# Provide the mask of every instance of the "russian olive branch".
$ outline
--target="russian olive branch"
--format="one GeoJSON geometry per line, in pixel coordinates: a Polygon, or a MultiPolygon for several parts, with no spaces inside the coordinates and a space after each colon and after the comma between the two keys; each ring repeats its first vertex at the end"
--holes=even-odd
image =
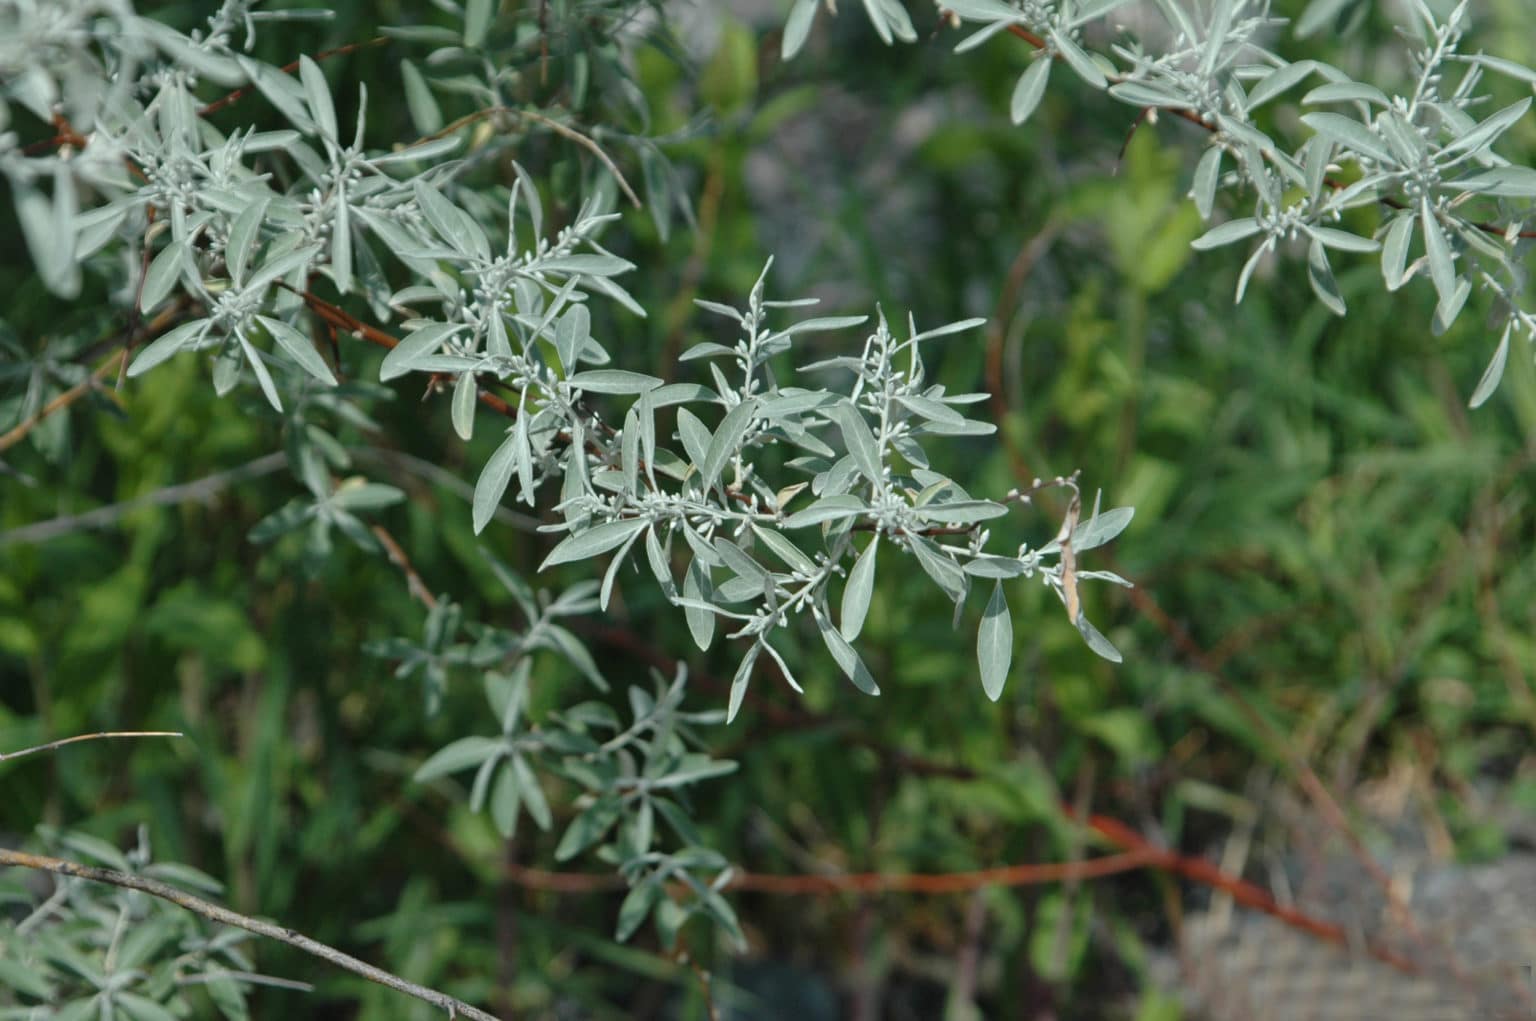
{"type": "MultiPolygon", "coordinates": [[[[215,923],[234,927],[282,942],[381,985],[445,1009],[451,1018],[460,1016],[477,1021],[499,1021],[497,1017],[446,994],[412,983],[284,926],[243,915],[152,878],[48,856],[0,847],[0,866],[26,868],[142,892],[178,906],[215,923]]],[[[0,752],[0,762],[85,741],[121,737],[182,737],[180,732],[120,731],[77,735],[7,753],[0,752]]]]}
{"type": "Polygon", "coordinates": [[[32,854],[0,847],[0,865],[33,869],[137,891],[165,900],[213,922],[242,929],[287,944],[369,980],[448,1011],[450,1018],[460,1016],[477,1021],[500,1021],[494,1016],[448,995],[408,981],[283,926],[243,915],[154,879],[52,857],[32,854]]]}

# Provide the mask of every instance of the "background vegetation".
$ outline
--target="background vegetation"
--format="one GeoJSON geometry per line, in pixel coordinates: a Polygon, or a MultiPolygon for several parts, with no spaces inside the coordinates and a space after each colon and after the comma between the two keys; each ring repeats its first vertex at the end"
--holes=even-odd
{"type": "MultiPolygon", "coordinates": [[[[1465,861],[1501,856],[1536,811],[1536,506],[1536,371],[1522,346],[1487,406],[1465,410],[1495,340],[1477,314],[1432,337],[1430,288],[1383,293],[1374,264],[1335,267],[1352,314],[1339,320],[1315,302],[1299,264],[1279,264],[1233,308],[1237,260],[1187,247],[1204,228],[1185,195],[1203,133],[1181,121],[1141,124],[1105,97],[1063,82],[1023,130],[1008,123],[1008,96],[1028,51],[1001,38],[960,60],[945,32],[891,55],[859,17],[826,18],[796,63],[778,61],[779,9],[684,9],[682,34],[639,49],[634,72],[695,225],[630,211],[605,242],[640,267],[625,282],[651,316],[609,321],[625,366],[667,377],[680,349],[712,332],[690,299],[740,302],[772,252],[777,293],[820,295],[828,315],[881,304],[933,323],[986,315],[987,333],[950,344],[937,369],[951,390],[991,389],[1002,439],[966,440],[967,485],[988,493],[1081,467],[1086,487],[1138,512],[1105,560],[1140,587],[1092,591],[1090,614],[1126,656],[1119,667],[1096,658],[1042,590],[1018,609],[1014,671],[1000,703],[982,697],[968,628],[952,632],[948,605],[912,564],[882,574],[860,647],[884,694],[860,697],[810,635],[794,662],[805,696],[758,681],[741,716],[712,740],[741,770],[700,790],[695,809],[709,842],[751,873],[937,873],[1075,859],[1095,849],[1063,805],[1103,812],[1184,853],[1220,855],[1231,832],[1257,832],[1250,875],[1284,859],[1298,817],[1277,811],[1307,761],[1383,854],[1408,841],[1465,861]],[[1412,836],[1373,828],[1362,806],[1408,805],[1412,836]]],[[[189,863],[223,880],[233,908],[274,918],[414,979],[521,1017],[705,1017],[699,974],[645,932],[623,947],[610,940],[621,892],[563,891],[547,875],[561,826],[505,841],[444,782],[410,784],[414,768],[483,713],[477,685],[451,686],[439,716],[424,714],[422,686],[364,651],[372,641],[421,633],[425,614],[388,560],[341,549],[317,578],[299,571],[297,544],[252,545],[250,527],[294,495],[293,480],[264,457],[282,445],[258,392],[217,400],[190,358],[93,394],[5,451],[0,487],[0,750],[97,729],[180,729],[187,741],[94,744],[1,766],[0,830],[75,827],[125,847],[143,823],[159,859],[189,863]],[[70,518],[245,465],[245,472],[204,499],[126,509],[102,525],[70,518]]],[[[1171,907],[1202,888],[1148,869],[1099,880],[934,894],[735,892],[750,950],[689,942],[726,1017],[1178,1016],[1150,982],[1150,949],[1171,942],[1171,907]]],[[[481,563],[480,545],[531,578],[551,540],[510,524],[472,535],[466,491],[497,439],[453,440],[444,404],[403,389],[355,439],[371,448],[367,470],[411,496],[380,515],[427,585],[490,621],[515,619],[509,595],[481,563]]],[[[610,613],[575,624],[615,680],[688,660],[695,708],[723,702],[738,652],[726,644],[700,655],[654,585],[624,581],[610,613]]],[[[317,982],[314,993],[259,989],[254,1016],[392,1018],[433,1013],[276,946],[257,948],[262,971],[317,982]]],[[[14,245],[0,259],[0,292],[22,343],[111,331],[110,308],[85,300],[60,313],[14,245]]],[[[395,89],[398,55],[387,46],[332,58],[324,67],[342,104],[366,80],[381,133],[409,134],[395,89]]],[[[385,3],[261,39],[262,57],[281,64],[419,15],[385,3]]],[[[1279,40],[1279,52],[1392,70],[1391,5],[1367,5],[1362,28],[1342,39],[1279,40]]],[[[1507,0],[1480,12],[1476,31],[1489,53],[1536,63],[1536,15],[1507,0]]],[[[17,422],[28,384],[48,398],[79,380],[78,352],[60,351],[49,372],[5,381],[0,430],[17,422]]],[[[574,174],[591,155],[545,136],[517,155],[540,178],[574,174]]],[[[1052,535],[1060,510],[1046,494],[1037,520],[1016,513],[999,528],[1036,543],[1052,535]]],[[[550,661],[532,697],[555,700],[575,673],[550,661]]],[[[1536,132],[1523,123],[1504,154],[1530,163],[1536,132]]],[[[352,352],[356,379],[377,379],[373,353],[352,352]]]]}

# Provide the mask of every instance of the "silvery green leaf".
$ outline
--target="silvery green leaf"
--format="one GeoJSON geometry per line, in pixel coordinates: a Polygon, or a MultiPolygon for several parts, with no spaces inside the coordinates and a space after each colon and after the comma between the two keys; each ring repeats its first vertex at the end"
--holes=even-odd
{"type": "Polygon", "coordinates": [[[423,359],[435,353],[447,339],[463,328],[462,324],[434,322],[412,332],[386,354],[380,365],[380,381],[387,381],[421,368],[423,359]]]}
{"type": "Polygon", "coordinates": [[[1320,301],[1331,311],[1341,316],[1346,314],[1346,306],[1330,267],[1324,247],[1320,239],[1314,238],[1308,248],[1308,270],[1309,282],[1320,301]]]}
{"type": "Polygon", "coordinates": [[[896,395],[894,399],[899,404],[926,419],[951,424],[964,424],[965,420],[962,415],[941,401],[916,395],[896,395]]]}
{"type": "Polygon", "coordinates": [[[1079,552],[1099,547],[1115,538],[1131,521],[1135,512],[1133,507],[1119,507],[1097,514],[1078,527],[1072,538],[1071,547],[1079,552]]]}
{"type": "Polygon", "coordinates": [[[641,529],[637,531],[625,541],[611,561],[604,575],[600,586],[598,604],[601,612],[607,612],[611,594],[618,570],[627,557],[634,544],[639,540],[641,529]]]}
{"type": "Polygon", "coordinates": [[[1247,95],[1247,108],[1251,110],[1289,90],[1316,70],[1316,64],[1308,59],[1282,65],[1272,71],[1256,83],[1247,95]]]}
{"type": "Polygon", "coordinates": [[[338,383],[329,368],[319,354],[310,340],[284,321],[266,315],[256,315],[257,320],[263,325],[283,351],[308,373],[325,385],[334,386],[338,383]]]}
{"type": "Polygon", "coordinates": [[[1108,639],[1096,629],[1086,616],[1080,613],[1075,623],[1089,648],[1098,655],[1105,659],[1118,664],[1123,661],[1122,655],[1108,639]]]}
{"type": "Polygon", "coordinates": [[[977,649],[978,663],[985,694],[992,701],[998,701],[1006,682],[1013,653],[1013,635],[1012,624],[1001,581],[996,581],[978,629],[977,649]]]}
{"type": "Polygon", "coordinates": [[[1107,16],[1126,4],[1130,0],[1081,0],[1076,6],[1076,12],[1072,17],[1070,24],[1073,27],[1107,16]]]}
{"type": "Polygon", "coordinates": [[[818,612],[813,615],[824,642],[833,658],[848,677],[860,690],[871,696],[878,696],[881,691],[866,666],[853,648],[837,629],[833,627],[826,614],[818,612]]]}
{"type": "Polygon", "coordinates": [[[463,36],[464,46],[473,49],[479,47],[483,42],[489,28],[494,10],[493,0],[467,0],[465,7],[465,24],[463,36]]]}
{"type": "Polygon", "coordinates": [[[476,483],[472,501],[472,519],[473,529],[476,534],[482,532],[497,510],[514,471],[529,460],[525,435],[517,434],[516,427],[523,425],[524,417],[520,415],[515,425],[487,462],[476,483]]]}
{"type": "Polygon", "coordinates": [[[645,541],[648,561],[657,582],[669,599],[676,597],[676,590],[665,552],[656,536],[654,528],[648,528],[645,541]]]}
{"type": "Polygon", "coordinates": [[[612,255],[584,254],[577,254],[538,260],[537,269],[548,272],[557,272],[599,278],[607,277],[622,273],[635,268],[632,263],[612,255]]]}
{"type": "Polygon", "coordinates": [[[1191,247],[1201,251],[1236,242],[1255,235],[1263,228],[1257,218],[1247,217],[1228,221],[1213,228],[1192,241],[1191,247]]]}
{"type": "Polygon", "coordinates": [[[397,504],[405,499],[405,493],[396,487],[384,484],[364,482],[354,478],[340,484],[330,498],[335,506],[354,511],[373,510],[379,509],[397,504]]]}
{"type": "Polygon", "coordinates": [[[349,294],[353,285],[353,258],[352,237],[349,208],[344,185],[339,184],[336,191],[335,204],[335,217],[331,226],[331,248],[330,269],[333,282],[340,294],[349,294]]]}
{"type": "Polygon", "coordinates": [[[620,906],[614,936],[614,942],[624,943],[636,932],[657,905],[667,900],[664,887],[660,878],[652,876],[645,879],[628,891],[620,906]]]}
{"type": "Polygon", "coordinates": [[[931,503],[913,508],[914,514],[927,521],[939,523],[970,524],[980,521],[1004,516],[1008,513],[1005,505],[983,500],[958,500],[945,503],[931,503]]]}
{"type": "Polygon", "coordinates": [[[784,519],[783,528],[799,528],[857,516],[867,511],[868,507],[862,499],[851,494],[828,496],[784,519]]]}
{"type": "Polygon", "coordinates": [[[737,354],[736,349],[712,342],[702,342],[691,347],[680,355],[679,361],[690,361],[698,358],[719,357],[731,357],[737,354]]]}
{"type": "Polygon", "coordinates": [[[1469,402],[1469,407],[1475,409],[1481,406],[1492,394],[1499,384],[1505,369],[1513,324],[1512,320],[1505,325],[1500,342],[1491,360],[1479,382],[1469,402]]]}
{"type": "Polygon", "coordinates": [[[737,715],[743,702],[757,658],[763,646],[760,641],[750,647],[735,671],[730,689],[726,717],[727,724],[733,721],[737,715]]]}
{"type": "Polygon", "coordinates": [[[470,736],[456,740],[435,753],[424,762],[412,776],[414,782],[426,782],[482,763],[499,756],[507,750],[507,745],[502,739],[479,736],[470,736]]]}
{"type": "Polygon", "coordinates": [[[661,379],[648,375],[624,370],[608,369],[580,371],[566,381],[572,386],[587,392],[604,394],[637,395],[661,386],[661,379]]]}
{"type": "Polygon", "coordinates": [[[752,534],[760,540],[791,569],[807,576],[814,575],[817,569],[814,561],[802,551],[791,541],[776,530],[755,524],[751,526],[752,534]]]}
{"type": "Polygon", "coordinates": [[[647,527],[647,522],[639,517],[603,523],[569,535],[556,546],[538,567],[540,571],[558,564],[595,557],[614,549],[629,540],[647,527]]]}
{"type": "Polygon", "coordinates": [[[1452,182],[1448,182],[1449,186],[1465,192],[1474,192],[1482,195],[1530,199],[1536,197],[1536,169],[1518,166],[1506,166],[1493,168],[1452,182]]]}
{"type": "Polygon", "coordinates": [[[1416,217],[1411,213],[1404,212],[1397,215],[1388,228],[1382,249],[1382,266],[1384,282],[1389,291],[1396,291],[1405,280],[1405,270],[1408,248],[1411,241],[1416,217]]]}
{"type": "Polygon", "coordinates": [[[1158,83],[1137,80],[1119,83],[1111,86],[1108,91],[1113,97],[1134,106],[1143,107],[1180,109],[1191,108],[1194,104],[1192,100],[1158,83]]]}
{"type": "Polygon", "coordinates": [[[1328,83],[1311,90],[1302,97],[1302,104],[1314,104],[1334,102],[1366,102],[1390,108],[1391,101],[1382,91],[1373,86],[1360,82],[1350,81],[1328,83]]]}
{"type": "MultiPolygon", "coordinates": [[[[910,346],[973,329],[986,324],[987,320],[981,316],[953,322],[918,333],[900,344],[894,349],[899,352],[910,346]]],[[[981,399],[986,399],[987,395],[979,395],[981,399]]]]}
{"type": "Polygon", "coordinates": [[[1458,277],[1451,293],[1441,298],[1437,305],[1432,321],[1432,333],[1437,336],[1443,335],[1459,315],[1471,291],[1471,281],[1464,277],[1458,277]]]}
{"type": "Polygon", "coordinates": [[[684,576],[683,597],[685,617],[690,633],[700,650],[707,651],[712,641],[715,625],[715,614],[708,607],[713,599],[713,588],[708,569],[697,556],[690,564],[684,576]]]}
{"type": "Polygon", "coordinates": [[[944,7],[964,19],[970,20],[991,21],[1001,20],[1012,23],[1020,20],[1019,12],[1003,0],[946,0],[944,7]]]}
{"type": "Polygon", "coordinates": [[[728,569],[756,584],[760,592],[763,582],[769,577],[769,572],[755,561],[747,552],[735,543],[722,536],[715,536],[713,547],[718,556],[718,561],[728,569]]]}
{"type": "Polygon", "coordinates": [[[827,415],[838,425],[849,453],[864,476],[878,486],[883,480],[879,446],[863,416],[852,404],[845,401],[837,404],[827,411],[827,415]]]}
{"type": "Polygon", "coordinates": [[[454,429],[461,439],[468,441],[473,437],[474,415],[478,394],[478,387],[473,372],[458,373],[453,390],[451,401],[451,421],[454,429]]]}
{"type": "Polygon", "coordinates": [[[1390,151],[1370,129],[1358,121],[1339,114],[1319,112],[1302,115],[1301,120],[1314,130],[1347,148],[1381,163],[1391,166],[1397,163],[1390,151]]]}
{"type": "Polygon", "coordinates": [[[706,490],[710,489],[719,477],[729,459],[738,452],[740,445],[756,414],[756,401],[750,399],[741,402],[728,412],[711,439],[700,467],[701,483],[706,490]]]}
{"type": "Polygon", "coordinates": [[[238,287],[242,285],[247,265],[257,246],[259,239],[259,229],[268,207],[270,200],[264,196],[249,205],[239,214],[231,225],[225,250],[225,260],[232,282],[238,287]]]}
{"type": "MultiPolygon", "coordinates": [[[[972,576],[999,579],[1018,577],[1024,573],[1023,565],[1016,559],[994,556],[980,556],[967,561],[962,568],[965,573],[972,576]]],[[[1078,545],[1074,539],[1074,549],[1078,545]]]]}
{"type": "MultiPolygon", "coordinates": [[[[517,180],[514,190],[514,199],[519,193],[528,206],[530,220],[535,238],[543,236],[543,214],[541,198],[534,182],[521,165],[514,160],[513,165],[517,180]]],[[[515,239],[515,232],[510,232],[509,243],[515,239]]]]}
{"type": "Polygon", "coordinates": [[[850,642],[856,639],[861,632],[871,603],[879,538],[876,533],[860,555],[849,573],[841,600],[840,628],[842,635],[850,642]]]}
{"type": "Polygon", "coordinates": [[[135,377],[163,362],[184,348],[196,344],[213,324],[210,319],[196,319],[179,326],[158,338],[141,350],[130,364],[125,375],[135,377]]]}
{"type": "Polygon", "coordinates": [[[701,468],[706,458],[712,437],[707,427],[687,408],[679,408],[677,415],[678,433],[691,463],[701,468]]]}
{"type": "Polygon", "coordinates": [[[1532,97],[1527,97],[1491,115],[1471,130],[1457,138],[1442,150],[1442,155],[1449,155],[1459,152],[1476,153],[1491,145],[1506,131],[1525,115],[1532,102],[1532,97]]]}
{"type": "Polygon", "coordinates": [[[559,320],[555,335],[555,344],[562,367],[568,376],[576,372],[580,352],[590,338],[590,313],[584,304],[577,303],[572,305],[559,320]]]}
{"type": "Polygon", "coordinates": [[[1378,251],[1380,244],[1375,240],[1333,228],[1310,225],[1303,229],[1326,247],[1346,251],[1366,253],[1378,251]]]}
{"type": "Polygon", "coordinates": [[[1013,123],[1017,125],[1025,123],[1038,106],[1045,92],[1048,82],[1051,62],[1048,57],[1043,56],[1034,60],[1020,76],[1013,91],[1010,102],[1010,116],[1013,123]]]}
{"type": "Polygon", "coordinates": [[[1202,156],[1197,165],[1190,194],[1202,219],[1208,220],[1213,210],[1216,190],[1219,180],[1222,155],[1222,149],[1212,145],[1202,156]]]}
{"type": "MultiPolygon", "coordinates": [[[[303,246],[271,258],[253,273],[242,289],[245,294],[258,294],[274,281],[296,271],[302,271],[320,251],[322,246],[317,244],[303,246]]],[[[272,252],[283,239],[279,237],[267,251],[272,252]]]]}
{"type": "Polygon", "coordinates": [[[334,143],[338,138],[337,121],[330,91],[323,73],[313,60],[305,55],[300,58],[300,78],[303,85],[310,113],[322,136],[334,143]]]}
{"type": "Polygon", "coordinates": [[[1108,84],[1103,72],[1089,55],[1066,34],[1053,27],[1047,33],[1052,47],[1062,55],[1068,65],[1086,82],[1095,88],[1104,89],[1108,84]]]}
{"type": "Polygon", "coordinates": [[[1431,276],[1441,302],[1454,293],[1457,276],[1451,250],[1430,202],[1426,199],[1420,203],[1420,220],[1431,276]]]}
{"type": "Polygon", "coordinates": [[[437,235],[463,256],[472,257],[478,255],[484,260],[489,260],[489,243],[472,218],[461,214],[460,210],[422,177],[418,177],[412,184],[417,205],[437,235]]]}
{"type": "Polygon", "coordinates": [[[620,439],[621,466],[624,480],[624,493],[628,496],[633,497],[639,494],[640,436],[639,415],[635,407],[631,407],[626,413],[620,439]]]}
{"type": "Polygon", "coordinates": [[[444,122],[440,107],[420,71],[411,60],[402,60],[400,68],[407,109],[413,125],[418,133],[423,136],[436,134],[443,126],[444,122]]]}
{"type": "Polygon", "coordinates": [[[965,575],[959,566],[946,556],[940,553],[933,541],[921,536],[912,536],[910,547],[917,558],[920,566],[941,589],[955,602],[963,599],[967,588],[965,575]]]}
{"type": "Polygon", "coordinates": [[[813,24],[820,0],[796,0],[784,28],[781,46],[781,59],[786,62],[794,57],[803,47],[813,24]]]}
{"type": "Polygon", "coordinates": [[[659,387],[645,395],[652,409],[686,403],[698,403],[702,402],[715,403],[719,402],[719,395],[708,387],[693,383],[671,383],[659,387]]]}
{"type": "Polygon", "coordinates": [[[140,309],[144,312],[151,312],[170,294],[184,267],[188,265],[191,255],[188,242],[172,241],[152,260],[145,275],[141,293],[140,309]]]}
{"type": "Polygon", "coordinates": [[[1536,70],[1511,60],[1484,54],[1477,54],[1459,58],[1480,65],[1498,73],[1517,78],[1530,84],[1536,85],[1536,70]]]}
{"type": "Polygon", "coordinates": [[[261,389],[274,410],[282,411],[282,404],[274,382],[257,349],[248,342],[242,334],[237,333],[236,338],[255,374],[261,389]]]}
{"type": "Polygon", "coordinates": [[[1429,154],[1428,147],[1424,139],[1414,127],[1397,111],[1389,109],[1379,115],[1376,122],[1383,138],[1387,141],[1399,163],[1406,166],[1416,166],[1423,162],[1429,154]]]}

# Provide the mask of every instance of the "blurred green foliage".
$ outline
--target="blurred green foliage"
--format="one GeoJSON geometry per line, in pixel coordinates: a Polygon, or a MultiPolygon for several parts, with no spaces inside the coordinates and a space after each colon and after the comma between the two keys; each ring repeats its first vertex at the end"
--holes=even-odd
{"type": "MultiPolygon", "coordinates": [[[[665,231],[634,210],[606,241],[641,267],[626,283],[651,316],[602,322],[630,367],[673,377],[677,351],[716,328],[692,315],[688,299],[739,300],[773,251],[779,293],[822,293],[828,313],[864,309],[870,298],[933,323],[984,314],[993,333],[945,351],[938,377],[953,390],[989,389],[988,343],[1002,368],[1001,428],[1029,476],[1083,469],[1085,485],[1138,510],[1111,557],[1153,604],[1102,586],[1088,595],[1125,665],[1101,662],[1035,589],[1019,593],[1014,672],[1000,704],[982,698],[972,650],[930,584],[884,572],[860,644],[884,694],[858,697],[811,635],[798,635],[804,697],[761,683],[723,740],[741,772],[706,789],[696,808],[711,843],[751,872],[948,872],[1095,853],[1061,807],[1081,799],[1195,854],[1218,848],[1255,770],[1286,773],[1285,754],[1233,701],[1239,693],[1342,794],[1407,768],[1415,796],[1469,857],[1503,853],[1502,802],[1536,808],[1536,485],[1536,372],[1522,349],[1487,407],[1464,409],[1494,342],[1472,313],[1432,338],[1428,288],[1382,294],[1373,264],[1337,267],[1351,315],[1334,319],[1312,297],[1299,264],[1274,268],[1233,308],[1234,263],[1187,248],[1202,226],[1184,195],[1202,137],[1186,123],[1129,124],[1125,109],[1079,88],[1053,89],[1026,131],[1008,125],[1007,94],[1027,55],[1004,37],[959,60],[942,36],[889,52],[856,17],[824,22],[797,63],[780,65],[774,27],[721,18],[696,61],[643,47],[635,70],[678,178],[624,164],[652,198],[675,186],[697,222],[665,231]]],[[[647,942],[609,941],[620,894],[565,894],[519,886],[504,865],[549,865],[561,826],[505,844],[450,785],[407,782],[424,757],[478,722],[480,686],[458,677],[436,718],[424,718],[421,688],[360,651],[367,641],[421,632],[423,614],[388,561],[341,548],[318,578],[301,574],[291,548],[252,546],[246,533],[296,492],[285,472],[239,480],[206,500],[126,511],[105,528],[66,528],[44,541],[11,541],[16,528],[134,498],[253,461],[282,445],[256,394],[220,402],[187,359],[58,414],[7,455],[0,487],[0,750],[101,729],[180,729],[185,741],[87,744],[1,766],[0,831],[67,825],[121,844],[143,822],[161,860],[185,862],[224,880],[229,903],[363,955],[405,976],[520,1017],[705,1017],[697,975],[647,942]]],[[[1164,879],[1133,873],[1084,885],[995,888],[968,896],[734,896],[753,949],[742,957],[694,944],[723,1017],[951,1016],[1178,1016],[1165,996],[1145,990],[1147,947],[1168,939],[1164,879]],[[975,1002],[952,989],[970,918],[982,917],[975,1002]]],[[[380,515],[428,584],[493,622],[513,611],[478,554],[479,543],[529,573],[549,541],[502,525],[475,539],[465,498],[421,462],[469,480],[497,439],[451,440],[445,403],[403,392],[379,412],[380,431],[346,436],[380,452],[366,469],[411,497],[380,515]]],[[[697,705],[723,704],[735,649],[700,656],[654,586],[624,580],[611,613],[586,631],[609,677],[641,681],[647,656],[689,659],[697,705]]],[[[250,947],[264,972],[317,982],[315,993],[258,990],[254,1016],[424,1018],[433,1012],[275,946],[250,947]]],[[[115,311],[87,301],[56,314],[12,248],[0,263],[10,318],[46,337],[108,334],[115,311]]],[[[1510,0],[1482,13],[1487,49],[1529,63],[1536,54],[1536,16],[1510,0]]],[[[277,62],[374,33],[353,16],[262,40],[277,62]]],[[[963,441],[977,491],[1006,491],[1021,468],[997,440],[963,441]]],[[[391,96],[393,57],[367,50],[327,65],[333,81],[368,80],[373,96],[391,96]]],[[[1394,42],[1375,14],[1322,59],[1364,63],[1394,42]]],[[[538,174],[575,175],[585,155],[545,140],[525,155],[538,174]]],[[[1016,514],[994,530],[1005,540],[1050,537],[1050,495],[1036,520],[1016,514]]],[[[574,672],[544,663],[533,697],[553,701],[574,672]]],[[[376,355],[347,351],[354,378],[374,378],[376,355]]]]}

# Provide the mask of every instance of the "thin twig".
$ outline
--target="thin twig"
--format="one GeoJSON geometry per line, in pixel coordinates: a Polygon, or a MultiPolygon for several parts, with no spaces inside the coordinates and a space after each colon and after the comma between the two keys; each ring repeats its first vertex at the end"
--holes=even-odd
{"type": "Polygon", "coordinates": [[[643,204],[631,187],[618,167],[595,140],[575,129],[543,114],[529,110],[518,110],[508,108],[507,112],[533,120],[586,148],[596,156],[610,172],[625,195],[636,208],[643,208],[643,204]]]}
{"type": "Polygon", "coordinates": [[[139,891],[175,904],[215,923],[239,928],[287,944],[374,982],[446,1010],[451,1018],[460,1016],[476,1021],[499,1021],[495,1016],[448,995],[413,983],[285,927],[243,915],[150,878],[46,856],[36,855],[0,847],[0,865],[34,869],[139,891]]]}
{"type": "Polygon", "coordinates": [[[56,396],[29,418],[18,424],[0,436],[0,453],[20,442],[34,429],[51,415],[68,407],[97,386],[102,379],[120,365],[126,356],[126,352],[121,352],[104,362],[85,379],[56,396]]]}
{"type": "Polygon", "coordinates": [[[115,738],[156,737],[184,737],[183,732],[153,731],[119,731],[115,732],[101,732],[74,736],[11,752],[0,752],[0,762],[12,760],[35,753],[52,750],[70,744],[91,740],[115,738]]]}
{"type": "Polygon", "coordinates": [[[422,603],[429,611],[436,608],[437,600],[416,571],[404,550],[383,525],[373,524],[370,531],[380,542],[388,559],[405,575],[408,589],[412,597],[422,603]]]}
{"type": "Polygon", "coordinates": [[[62,516],[23,526],[0,533],[0,547],[15,544],[37,544],[84,529],[109,527],[123,517],[141,508],[172,505],[190,501],[206,502],[233,484],[258,478],[280,469],[286,462],[286,454],[275,452],[255,459],[240,466],[193,481],[170,486],[139,497],[101,507],[79,514],[62,516]]]}

